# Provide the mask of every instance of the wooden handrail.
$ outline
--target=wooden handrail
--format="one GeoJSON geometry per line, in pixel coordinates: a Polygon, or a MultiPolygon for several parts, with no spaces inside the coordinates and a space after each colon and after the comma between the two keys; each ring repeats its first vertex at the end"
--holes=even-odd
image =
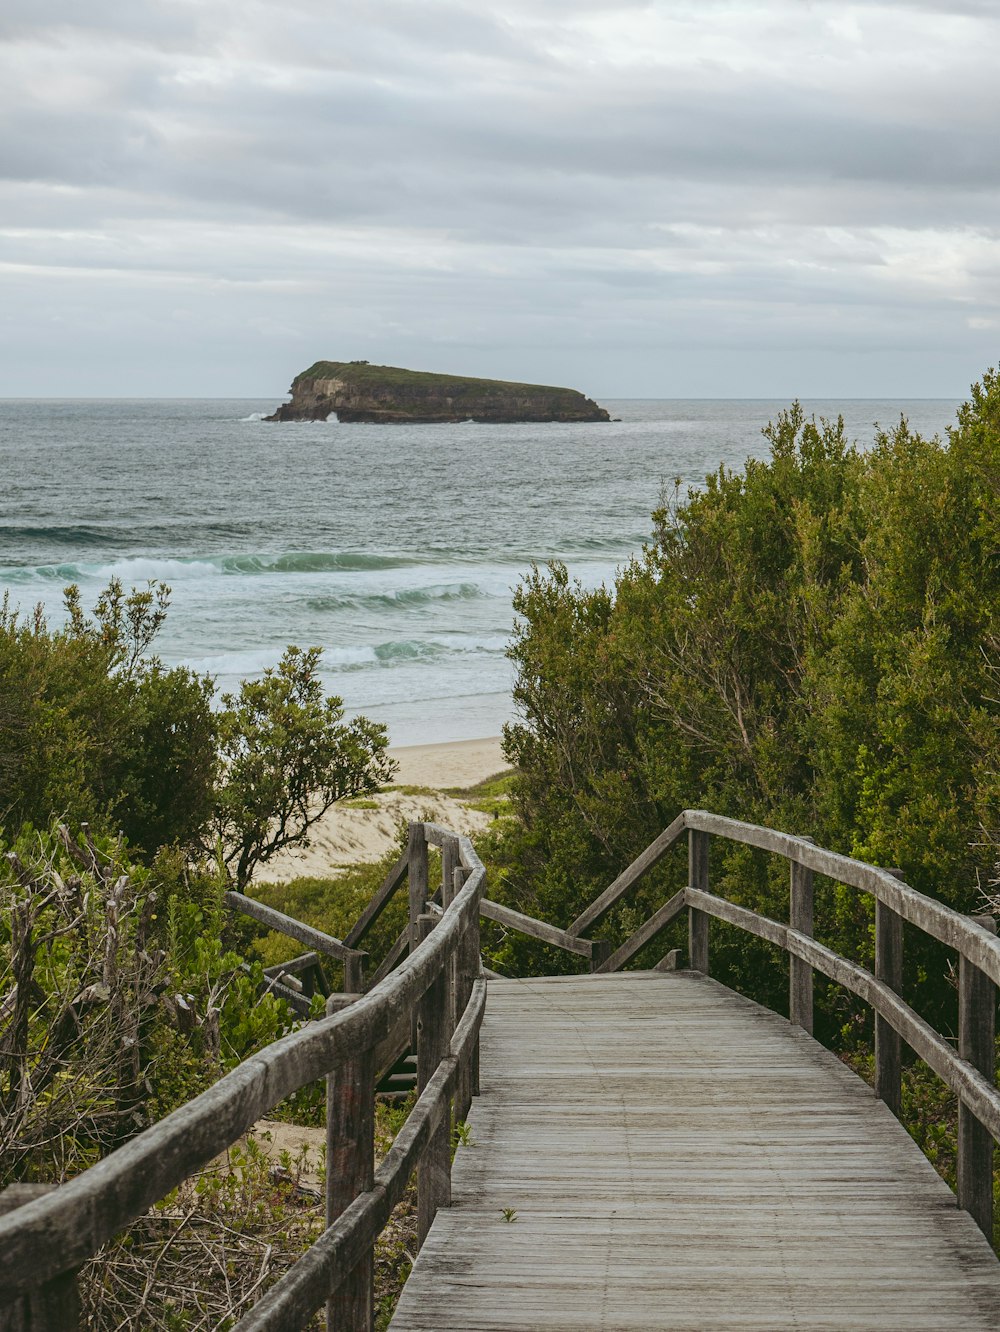
{"type": "Polygon", "coordinates": [[[843,884],[865,891],[886,905],[903,919],[958,952],[1000,986],[1000,941],[973,918],[959,913],[908,885],[893,872],[816,846],[810,839],[799,837],[698,810],[686,810],[683,815],[685,826],[783,856],[843,884]]]}
{"type": "Polygon", "coordinates": [[[625,894],[651,869],[665,856],[688,826],[686,822],[687,812],[682,812],[599,896],[568,926],[568,933],[578,935],[600,921],[625,894]]]}
{"type": "Polygon", "coordinates": [[[357,921],[345,937],[344,944],[353,948],[360,942],[388,905],[406,878],[409,862],[407,851],[404,850],[389,872],[380,888],[357,921]]]}
{"type": "Polygon", "coordinates": [[[451,1042],[449,1052],[421,1094],[374,1177],[373,1189],[361,1195],[238,1324],[233,1332],[284,1332],[305,1322],[323,1302],[327,1290],[342,1283],[362,1256],[364,1234],[381,1232],[404,1193],[411,1174],[435,1129],[440,1125],[461,1064],[469,1057],[481,1024],[486,1002],[486,981],[482,977],[476,981],[471,1000],[451,1042]]]}
{"type": "Polygon", "coordinates": [[[905,884],[897,870],[880,868],[819,847],[811,840],[699,810],[686,810],[572,923],[572,933],[602,918],[675,844],[685,829],[689,835],[689,883],[660,907],[597,969],[603,972],[618,971],[686,908],[689,913],[689,952],[692,969],[709,972],[708,918],[721,919],[786,951],[790,958],[790,1020],[811,1033],[814,969],[863,999],[876,1014],[876,1092],[897,1115],[900,1108],[900,1068],[897,1039],[886,1039],[888,1031],[900,1038],[960,1097],[958,1196],[988,1236],[992,1235],[992,1179],[993,1141],[1000,1141],[1000,1092],[996,1089],[993,1046],[997,988],[1000,983],[1000,946],[992,919],[967,917],[905,884]],[[958,952],[960,961],[960,1047],[958,1051],[901,997],[901,924],[904,920],[958,952]],[[779,922],[708,892],[708,842],[711,835],[781,856],[790,862],[790,924],[779,922]],[[813,939],[813,872],[870,894],[877,900],[876,963],[873,973],[813,939]]]}
{"type": "MultiPolygon", "coordinates": [[[[432,987],[441,992],[440,977],[449,978],[442,1001],[454,1012],[451,990],[458,980],[456,958],[478,958],[479,904],[485,890],[485,870],[467,837],[452,834],[463,884],[422,943],[373,989],[326,1017],[284,1037],[255,1054],[207,1090],[73,1180],[0,1218],[0,1307],[78,1267],[114,1235],[192,1174],[215,1158],[288,1094],[368,1052],[372,1064],[376,1048],[394,1033],[432,987]]],[[[376,1175],[374,1191],[358,1197],[336,1221],[337,1254],[368,1251],[444,1114],[461,1065],[472,1061],[485,997],[485,980],[473,978],[456,1030],[435,1068],[426,1069],[420,1111],[376,1175]]],[[[306,940],[327,953],[330,938],[306,927],[306,940]]],[[[310,1316],[332,1286],[326,1270],[323,1288],[310,1316]]],[[[333,940],[350,957],[357,952],[333,940]]]]}
{"type": "MultiPolygon", "coordinates": [[[[628,963],[684,910],[689,912],[689,955],[694,969],[709,972],[709,921],[719,918],[786,951],[792,960],[790,990],[791,1021],[811,1031],[813,974],[816,970],[869,1003],[883,1033],[896,1032],[960,1098],[958,1201],[990,1232],[993,1139],[1000,1140],[1000,1094],[994,1084],[993,1033],[1000,954],[992,920],[966,918],[903,883],[897,874],[826,850],[803,838],[697,810],[685,810],[565,931],[485,898],[485,870],[468,839],[430,822],[411,824],[407,849],[344,942],[235,893],[229,904],[343,962],[349,993],[329,998],[327,1016],[269,1045],[188,1103],[77,1178],[0,1216],[0,1307],[50,1283],[72,1281],[71,1274],[117,1232],[238,1139],[253,1123],[293,1091],[323,1076],[328,1078],[328,1158],[351,1166],[328,1183],[328,1227],[322,1236],[238,1324],[238,1332],[284,1332],[302,1325],[327,1300],[329,1319],[343,1332],[370,1332],[372,1246],[419,1163],[418,1235],[425,1234],[436,1208],[450,1198],[449,1116],[464,1116],[478,1080],[478,1037],[486,1000],[486,973],[479,955],[480,916],[591,961],[592,969],[612,973],[628,963]],[[899,994],[903,919],[960,953],[960,1039],[958,1051],[899,994]],[[715,836],[784,857],[790,864],[790,923],[774,920],[710,892],[708,846],[715,836]],[[814,872],[875,896],[878,921],[874,973],[838,954],[812,937],[814,872]],[[377,1063],[412,1025],[418,1032],[419,1099],[378,1171],[373,1170],[371,1105],[377,1063]],[[604,941],[582,937],[660,861],[686,830],[689,844],[688,883],[664,903],[609,957],[604,941]],[[358,942],[407,879],[410,920],[366,994],[362,994],[358,942]],[[442,848],[441,906],[432,911],[427,862],[428,844],[442,848]]],[[[888,1105],[899,1108],[899,1064],[892,1041],[876,1042],[877,1090],[888,1105]]],[[[305,956],[287,966],[309,965],[305,956]]]]}
{"type": "Polygon", "coordinates": [[[272,929],[308,945],[313,951],[320,952],[343,962],[348,962],[355,956],[357,951],[340,940],[293,918],[263,903],[234,891],[229,891],[223,896],[226,905],[247,915],[272,929]]]}
{"type": "Polygon", "coordinates": [[[481,916],[543,942],[581,956],[592,958],[596,941],[579,938],[568,932],[484,898],[480,903],[481,916]]]}

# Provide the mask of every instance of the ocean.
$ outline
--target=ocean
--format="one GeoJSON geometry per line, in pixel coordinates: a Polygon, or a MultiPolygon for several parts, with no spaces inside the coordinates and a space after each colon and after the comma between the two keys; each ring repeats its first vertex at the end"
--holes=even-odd
{"type": "MultiPolygon", "coordinates": [[[[675,478],[694,486],[722,464],[734,468],[768,451],[760,431],[788,403],[759,400],[601,400],[619,422],[581,425],[411,425],[270,424],[261,420],[277,400],[17,400],[0,400],[0,590],[26,611],[41,601],[52,623],[60,622],[62,587],[77,582],[88,608],[112,575],[131,586],[162,579],[172,587],[170,612],[155,648],[162,660],[214,675],[220,694],[275,663],[287,644],[323,647],[323,683],[347,708],[388,724],[393,745],[494,736],[512,715],[511,666],[505,655],[513,620],[511,592],[533,562],[561,559],[585,586],[607,582],[650,536],[650,513],[675,478]]],[[[923,434],[943,433],[954,420],[957,400],[803,401],[807,413],[845,419],[849,435],[866,445],[877,423],[892,427],[902,414],[923,434]]]]}

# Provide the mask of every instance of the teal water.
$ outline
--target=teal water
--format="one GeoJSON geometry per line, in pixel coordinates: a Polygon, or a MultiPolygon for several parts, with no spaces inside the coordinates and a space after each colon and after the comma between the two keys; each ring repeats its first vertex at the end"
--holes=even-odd
{"type": "MultiPolygon", "coordinates": [[[[89,605],[111,575],[138,586],[155,577],[171,584],[173,603],[157,646],[162,659],[214,674],[221,691],[273,664],[288,643],[324,648],[324,683],[352,710],[386,721],[394,744],[491,736],[512,715],[507,645],[512,623],[511,591],[532,562],[558,558],[587,586],[606,581],[645,542],[662,487],[677,477],[695,486],[722,463],[733,468],[767,451],[759,431],[786,403],[752,400],[664,400],[603,402],[621,422],[583,425],[451,425],[397,426],[263,423],[274,401],[217,400],[0,400],[0,588],[26,610],[42,600],[51,619],[59,619],[62,586],[77,581],[89,605]]],[[[941,433],[954,420],[955,400],[804,402],[817,416],[843,414],[851,437],[870,443],[875,421],[891,427],[903,412],[925,434],[941,433]]]]}

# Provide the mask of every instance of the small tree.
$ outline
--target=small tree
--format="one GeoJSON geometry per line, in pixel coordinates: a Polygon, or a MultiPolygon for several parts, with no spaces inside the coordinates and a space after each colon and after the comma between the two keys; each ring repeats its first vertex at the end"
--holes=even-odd
{"type": "Polygon", "coordinates": [[[288,647],[276,668],[267,670],[261,680],[243,682],[237,695],[224,695],[218,725],[221,777],[217,792],[213,827],[225,862],[239,890],[243,889],[258,866],[284,847],[307,844],[309,830],[336,801],[375,790],[392,776],[396,764],[386,755],[387,729],[361,716],[345,723],[341,698],[325,695],[317,673],[322,649],[288,647]]]}

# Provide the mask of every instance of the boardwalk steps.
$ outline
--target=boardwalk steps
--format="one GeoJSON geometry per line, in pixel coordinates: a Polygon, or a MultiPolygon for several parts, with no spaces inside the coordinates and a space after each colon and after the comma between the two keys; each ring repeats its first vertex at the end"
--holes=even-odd
{"type": "Polygon", "coordinates": [[[481,1095],[470,1115],[472,1146],[460,1147],[453,1170],[453,1206],[438,1212],[391,1323],[392,1332],[574,1332],[651,1329],[994,1329],[1000,1325],[1000,1266],[980,1231],[884,1104],[848,1069],[802,1030],[697,973],[635,973],[490,982],[482,1039],[481,1095]]]}

